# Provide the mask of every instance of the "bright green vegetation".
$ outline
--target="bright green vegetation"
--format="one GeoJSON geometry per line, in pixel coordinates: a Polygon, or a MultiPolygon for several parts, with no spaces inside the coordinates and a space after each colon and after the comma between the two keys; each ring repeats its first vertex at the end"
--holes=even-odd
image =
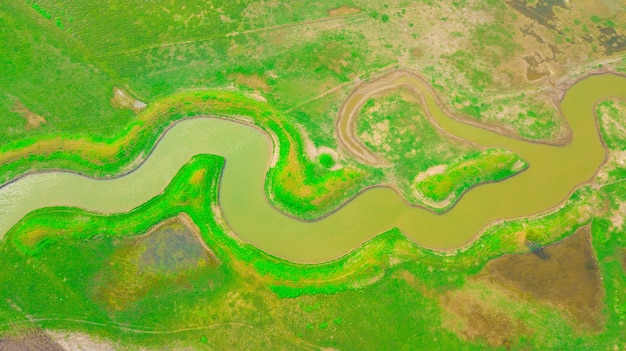
{"type": "Polygon", "coordinates": [[[564,148],[519,141],[450,119],[438,108],[433,96],[428,90],[420,89],[427,105],[437,123],[455,135],[486,145],[504,145],[513,149],[533,165],[529,170],[509,180],[476,188],[447,215],[439,215],[425,209],[410,206],[392,188],[382,187],[370,189],[351,201],[336,214],[315,222],[306,222],[284,215],[269,204],[264,189],[268,161],[270,157],[270,144],[263,133],[248,126],[224,119],[198,119],[181,122],[168,133],[145,164],[132,174],[112,182],[85,178],[62,172],[49,172],[30,175],[0,190],[0,202],[11,204],[6,213],[0,213],[0,227],[7,231],[29,212],[45,206],[63,205],[80,207],[105,213],[126,211],[141,204],[160,192],[183,164],[195,154],[212,153],[228,158],[220,193],[220,207],[229,224],[239,238],[269,253],[300,263],[323,262],[341,257],[378,234],[396,228],[420,245],[441,250],[465,247],[494,222],[504,219],[532,216],[557,207],[579,186],[589,182],[605,161],[606,151],[597,129],[597,122],[592,113],[596,102],[607,96],[626,96],[624,78],[614,75],[601,75],[585,79],[568,91],[561,105],[575,138],[564,148]],[[60,189],[51,194],[45,190],[49,187],[60,189]],[[235,136],[246,143],[232,142],[235,136]]]}
{"type": "Polygon", "coordinates": [[[179,344],[201,348],[260,349],[302,349],[330,347],[341,349],[410,349],[417,343],[428,349],[484,349],[506,344],[514,348],[554,348],[571,349],[620,345],[626,282],[619,252],[624,250],[623,231],[606,220],[626,198],[623,182],[596,189],[588,186],[574,193],[562,209],[542,217],[503,223],[491,228],[479,243],[453,256],[441,256],[413,245],[395,230],[383,234],[347,256],[331,263],[301,266],[278,259],[231,238],[211,211],[217,199],[217,186],[223,160],[215,156],[198,155],[179,171],[166,192],[127,214],[102,215],[71,208],[45,208],[30,214],[9,233],[1,248],[3,280],[0,293],[6,303],[0,304],[0,324],[6,332],[35,323],[38,327],[81,331],[130,345],[165,348],[179,344]],[[559,240],[586,223],[592,223],[593,245],[603,279],[605,322],[601,333],[581,326],[565,311],[506,291],[479,278],[482,267],[491,259],[505,253],[529,251],[525,236],[533,232],[533,245],[543,245],[559,240]],[[506,340],[495,343],[484,334],[464,331],[447,298],[469,301],[480,309],[523,327],[506,333],[506,340]],[[174,218],[183,212],[194,222],[211,252],[206,252],[174,218]],[[602,215],[589,210],[608,200],[610,204],[602,215]],[[376,337],[362,338],[363,332],[376,337]],[[370,322],[373,314],[379,323],[370,322]]]}
{"type": "Polygon", "coordinates": [[[453,137],[434,125],[421,106],[415,98],[401,90],[399,93],[388,94],[378,98],[368,100],[361,111],[357,123],[356,134],[370,150],[384,156],[390,166],[384,168],[385,181],[398,184],[405,196],[417,203],[423,202],[427,205],[441,210],[450,208],[466,190],[485,182],[502,180],[517,173],[526,167],[526,163],[518,156],[502,148],[486,149],[474,144],[453,137]]]}
{"type": "Polygon", "coordinates": [[[238,2],[172,1],[157,7],[142,1],[108,1],[70,2],[58,0],[4,2],[0,8],[0,20],[5,31],[0,34],[1,52],[8,56],[0,64],[3,75],[0,81],[0,140],[7,142],[28,134],[22,117],[12,110],[16,98],[49,122],[36,133],[76,132],[104,136],[115,134],[133,117],[132,111],[115,109],[110,104],[113,87],[124,87],[142,101],[148,103],[182,89],[219,88],[234,83],[240,88],[257,91],[285,111],[290,119],[302,125],[319,145],[336,147],[332,132],[333,121],[353,79],[368,77],[400,60],[405,67],[423,75],[438,88],[446,105],[477,120],[514,129],[519,134],[536,140],[559,135],[560,122],[550,100],[536,90],[545,84],[544,80],[526,81],[525,57],[538,56],[535,72],[551,72],[553,83],[571,74],[579,75],[602,59],[612,60],[621,50],[612,46],[623,34],[625,22],[620,20],[621,8],[594,1],[550,12],[551,23],[566,22],[563,31],[544,23],[528,28],[537,19],[526,16],[538,11],[522,12],[501,2],[468,1],[454,4],[431,2],[375,4],[369,1],[344,2],[327,0],[315,5],[302,1],[290,6],[270,6],[262,2],[238,2]],[[328,11],[346,4],[362,11],[342,16],[328,17],[328,11]]]}
{"type": "MultiPolygon", "coordinates": [[[[613,166],[606,171],[600,173],[598,177],[607,183],[614,182],[622,182],[626,175],[626,138],[623,137],[626,130],[626,119],[623,117],[626,116],[626,101],[614,99],[604,101],[598,105],[596,113],[599,118],[599,126],[602,131],[606,145],[612,150],[608,157],[607,163],[613,166]]],[[[620,208],[626,211],[626,205],[620,208]]],[[[617,216],[615,220],[620,221],[617,216]]]]}
{"type": "MultiPolygon", "coordinates": [[[[249,17],[240,18],[244,4],[217,6],[199,22],[157,30],[159,23],[179,23],[203,7],[205,3],[186,3],[178,9],[128,3],[102,4],[72,4],[51,1],[4,4],[0,14],[9,31],[2,34],[0,52],[11,52],[9,60],[0,62],[0,69],[5,73],[0,82],[0,115],[8,117],[0,120],[0,149],[4,154],[0,170],[3,183],[33,169],[69,169],[95,176],[110,176],[126,170],[122,168],[151,146],[169,124],[184,117],[203,114],[252,116],[255,124],[277,136],[281,145],[279,162],[268,176],[267,189],[269,200],[284,212],[309,220],[323,215],[366,186],[379,183],[383,178],[400,187],[409,201],[430,206],[414,197],[410,183],[417,172],[399,171],[391,177],[383,177],[380,170],[366,167],[351,159],[341,159],[342,166],[329,172],[330,159],[310,160],[303,155],[298,127],[303,127],[316,145],[337,148],[333,135],[334,121],[341,102],[350,88],[351,80],[366,71],[373,72],[391,63],[385,54],[368,55],[366,34],[360,28],[333,30],[325,28],[325,10],[308,11],[293,9],[291,14],[273,12],[265,15],[276,20],[275,26],[305,20],[323,20],[311,30],[315,35],[309,41],[291,37],[283,42],[269,41],[281,29],[255,32],[227,37],[223,35],[258,28],[255,11],[266,11],[270,8],[249,9],[249,17]],[[114,108],[111,102],[114,87],[123,87],[150,107],[137,114],[129,110],[114,108]],[[47,121],[35,130],[27,130],[23,118],[14,108],[18,101],[31,111],[43,117],[47,121]],[[270,102],[266,105],[240,93],[210,90],[206,88],[222,88],[233,81],[239,90],[263,96],[270,102]],[[128,18],[135,11],[141,11],[145,22],[140,24],[128,18]],[[100,155],[89,146],[93,140],[107,152],[100,155]],[[251,59],[250,54],[267,53],[263,60],[251,59]],[[194,93],[180,93],[180,89],[194,89],[194,93]],[[58,19],[65,30],[52,23],[58,19]],[[29,146],[16,154],[10,152],[29,146]],[[82,150],[79,157],[73,150],[82,150]],[[341,88],[322,96],[331,89],[341,88]]],[[[365,17],[362,12],[345,18],[330,19],[358,26],[365,17]]],[[[341,4],[328,4],[329,10],[341,4]]]]}
{"type": "Polygon", "coordinates": [[[626,121],[624,118],[624,114],[626,111],[626,101],[622,100],[607,100],[598,104],[596,113],[600,120],[599,126],[602,131],[606,145],[611,149],[619,152],[626,150],[626,140],[620,136],[626,131],[626,121]]]}
{"type": "MultiPolygon", "coordinates": [[[[64,169],[102,178],[119,175],[150,149],[166,128],[183,118],[205,114],[247,120],[270,134],[281,148],[265,184],[269,201],[284,212],[309,220],[330,212],[365,186],[386,182],[398,186],[409,200],[418,203],[419,191],[432,202],[441,202],[483,182],[503,179],[522,169],[520,157],[501,149],[480,150],[441,137],[416,104],[394,95],[380,99],[398,118],[391,118],[382,144],[367,143],[393,165],[387,168],[367,167],[339,152],[340,158],[323,153],[314,161],[305,156],[300,128],[305,131],[316,148],[339,149],[333,132],[338,109],[357,81],[372,78],[391,68],[402,68],[422,75],[440,96],[442,105],[461,118],[529,140],[551,142],[562,140],[566,133],[549,84],[559,87],[601,67],[626,72],[624,7],[604,1],[577,2],[575,6],[529,2],[464,0],[452,2],[294,1],[289,2],[176,0],[156,3],[138,0],[112,1],[17,0],[0,3],[0,185],[30,171],[64,169]],[[116,107],[111,99],[118,87],[149,106],[141,112],[116,107]],[[445,173],[432,174],[415,183],[415,176],[441,164],[445,173]],[[331,16],[329,11],[344,5],[359,10],[331,16]],[[46,123],[31,123],[34,115],[46,123]]],[[[417,247],[396,230],[386,232],[344,257],[326,264],[298,265],[276,258],[235,239],[218,213],[217,192],[222,158],[199,155],[182,168],[164,193],[129,213],[99,215],[75,208],[45,208],[27,215],[0,243],[0,336],[33,328],[79,331],[121,342],[121,349],[144,346],[167,349],[181,345],[201,349],[318,349],[322,347],[359,350],[446,349],[626,349],[623,332],[626,321],[626,229],[625,102],[611,99],[598,105],[599,124],[610,153],[593,184],[577,189],[559,210],[534,218],[503,222],[489,228],[473,246],[446,256],[417,247]],[[568,236],[588,224],[604,291],[598,326],[584,326],[564,308],[502,288],[485,278],[484,265],[503,254],[529,252],[568,236]],[[454,309],[450,301],[472,307],[476,317],[454,309]],[[194,222],[207,251],[183,219],[194,222]],[[471,321],[498,321],[473,329],[471,321]]],[[[390,115],[369,105],[358,134],[390,115]]]]}
{"type": "MultiPolygon", "coordinates": [[[[559,46],[552,28],[535,27],[535,36],[520,33],[527,23],[517,10],[500,3],[472,1],[452,5],[433,2],[376,4],[356,1],[350,4],[329,0],[314,6],[304,2],[291,6],[265,6],[259,2],[221,3],[199,1],[171,2],[162,6],[151,6],[141,1],[72,3],[54,0],[38,1],[27,0],[1,4],[0,22],[7,30],[0,34],[0,51],[7,56],[0,63],[0,147],[3,151],[39,140],[58,136],[108,141],[126,133],[127,129],[144,119],[131,111],[112,107],[113,88],[121,87],[150,106],[182,90],[222,89],[229,86],[265,97],[292,129],[303,128],[317,147],[337,148],[333,130],[337,111],[357,79],[371,77],[391,66],[400,66],[423,75],[438,90],[444,105],[468,118],[494,124],[533,140],[559,137],[561,121],[551,100],[536,92],[539,82],[525,82],[519,61],[537,51],[545,58],[554,51],[555,59],[546,60],[536,69],[554,71],[553,82],[569,73],[559,62],[575,65],[567,54],[574,51],[585,68],[608,54],[591,50],[585,39],[559,46]],[[18,102],[47,121],[39,127],[31,130],[15,107],[18,102]],[[328,11],[345,4],[360,11],[330,18],[328,11]]],[[[417,173],[397,171],[393,177],[383,177],[380,170],[364,168],[351,159],[338,160],[344,166],[328,176],[327,161],[308,160],[299,154],[300,166],[270,179],[276,190],[269,199],[283,211],[312,219],[335,207],[346,195],[353,195],[359,188],[385,180],[403,189],[409,201],[416,202],[410,182],[417,173]]],[[[572,16],[581,20],[568,36],[575,36],[583,27],[596,28],[597,23],[614,27],[619,34],[623,26],[615,10],[585,4],[553,15],[566,21],[572,16]]],[[[36,155],[30,158],[50,168],[85,169],[75,157],[60,151],[66,161],[49,162],[36,155]]],[[[110,163],[133,157],[120,150],[120,154],[109,154],[100,175],[111,174],[110,163]]],[[[31,167],[25,164],[8,173],[2,169],[4,182],[31,167]]],[[[605,35],[592,28],[593,46],[603,42],[605,35]]],[[[151,137],[132,142],[150,144],[160,132],[155,129],[151,137]]]]}
{"type": "Polygon", "coordinates": [[[483,182],[503,180],[513,175],[526,166],[526,165],[517,155],[497,149],[490,149],[484,153],[476,157],[461,161],[453,164],[442,173],[426,176],[424,180],[417,182],[415,185],[418,190],[428,198],[438,202],[444,201],[452,196],[457,199],[465,190],[483,182]]]}
{"type": "Polygon", "coordinates": [[[332,168],[335,164],[336,163],[332,155],[325,153],[323,153],[318,156],[318,160],[320,164],[326,168],[332,168]]]}
{"type": "Polygon", "coordinates": [[[270,171],[266,188],[269,197],[279,208],[304,218],[314,218],[341,204],[345,197],[344,191],[353,195],[361,188],[368,184],[363,167],[354,162],[348,167],[332,171],[323,165],[304,157],[300,135],[284,115],[266,103],[255,100],[241,93],[226,91],[196,91],[187,93],[179,93],[164,97],[139,114],[129,126],[118,134],[111,137],[103,138],[92,135],[81,135],[63,134],[59,136],[34,136],[3,145],[0,149],[4,152],[0,157],[4,162],[0,167],[5,182],[33,169],[39,170],[65,168],[94,176],[104,177],[118,174],[145,150],[149,150],[166,128],[182,118],[206,114],[235,119],[244,116],[276,139],[280,146],[278,162],[270,171]]]}

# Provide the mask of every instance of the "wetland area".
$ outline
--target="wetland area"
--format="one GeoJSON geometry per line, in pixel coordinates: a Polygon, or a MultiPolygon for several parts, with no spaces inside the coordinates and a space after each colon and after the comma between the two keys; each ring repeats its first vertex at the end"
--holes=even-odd
{"type": "MultiPolygon", "coordinates": [[[[563,145],[551,145],[519,140],[461,122],[449,117],[442,111],[428,86],[413,74],[391,72],[388,79],[378,79],[381,85],[372,90],[394,89],[406,84],[422,97],[434,122],[449,133],[485,146],[502,146],[518,154],[531,166],[520,174],[500,182],[478,186],[468,192],[458,204],[444,214],[436,214],[423,208],[412,207],[389,187],[373,187],[365,190],[338,210],[318,220],[306,222],[287,216],[271,206],[264,192],[264,185],[273,147],[262,131],[238,122],[212,118],[200,118],[178,122],[169,129],[143,164],[127,175],[111,180],[96,180],[65,172],[48,172],[29,175],[0,188],[0,229],[5,232],[29,211],[48,206],[73,206],[104,213],[129,211],[162,191],[178,170],[195,154],[208,153],[225,157],[226,162],[220,186],[220,208],[232,231],[241,239],[271,254],[297,262],[323,262],[335,259],[357,248],[364,242],[395,227],[420,246],[441,250],[455,250],[474,241],[487,226],[496,222],[545,213],[561,205],[577,187],[591,179],[606,159],[606,154],[597,126],[594,108],[597,101],[611,97],[626,98],[625,78],[614,75],[593,75],[575,84],[565,94],[559,106],[570,130],[571,138],[563,145]]],[[[363,99],[352,94],[345,104],[338,119],[339,134],[348,134],[349,123],[344,123],[360,106],[351,99],[363,99]]]]}
{"type": "Polygon", "coordinates": [[[0,2],[0,300],[0,350],[315,350],[319,351],[384,350],[626,350],[626,3],[618,0],[391,1],[161,0],[21,0],[0,2]]]}

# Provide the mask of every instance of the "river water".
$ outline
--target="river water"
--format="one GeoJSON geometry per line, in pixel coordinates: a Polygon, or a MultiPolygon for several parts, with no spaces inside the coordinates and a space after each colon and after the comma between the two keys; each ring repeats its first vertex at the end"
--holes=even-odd
{"type": "Polygon", "coordinates": [[[396,227],[417,244],[434,249],[454,249],[470,243],[486,226],[498,220],[529,216],[547,211],[562,203],[577,186],[591,179],[606,157],[604,146],[600,139],[593,110],[595,101],[611,97],[626,97],[626,78],[613,75],[602,75],[585,78],[569,89],[560,105],[573,133],[572,141],[563,147],[521,141],[450,119],[439,108],[429,90],[418,80],[406,81],[421,91],[435,121],[449,133],[486,146],[503,146],[523,157],[530,165],[526,171],[502,182],[482,185],[471,190],[447,213],[438,215],[422,208],[409,206],[393,189],[381,187],[369,189],[326,218],[313,222],[303,222],[282,214],[269,204],[264,192],[264,182],[271,150],[269,140],[259,129],[228,120],[212,118],[198,118],[181,121],[165,134],[149,157],[137,170],[117,179],[97,180],[66,172],[47,172],[28,175],[0,189],[0,237],[29,211],[48,206],[75,206],[98,212],[123,212],[139,206],[162,191],[180,168],[195,154],[204,153],[220,155],[227,159],[220,186],[220,205],[229,225],[239,238],[269,253],[297,262],[322,262],[342,256],[376,235],[396,227]]]}

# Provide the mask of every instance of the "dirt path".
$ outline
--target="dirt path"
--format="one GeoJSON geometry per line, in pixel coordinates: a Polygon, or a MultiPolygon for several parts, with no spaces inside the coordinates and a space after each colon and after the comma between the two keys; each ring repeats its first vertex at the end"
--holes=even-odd
{"type": "MultiPolygon", "coordinates": [[[[359,138],[355,135],[357,119],[361,109],[368,100],[398,89],[404,88],[419,97],[423,104],[428,120],[441,130],[446,131],[435,121],[424,100],[423,89],[430,89],[430,95],[437,97],[438,96],[422,78],[415,74],[400,68],[391,71],[373,80],[362,83],[354,88],[353,92],[348,97],[340,109],[336,122],[336,134],[341,145],[355,157],[363,163],[375,166],[384,166],[386,163],[382,157],[369,150],[359,138]]],[[[437,100],[440,109],[453,119],[468,124],[476,126],[513,138],[540,143],[539,141],[529,140],[523,138],[502,127],[485,124],[461,115],[453,113],[443,104],[437,100]]],[[[548,144],[563,144],[570,140],[571,132],[567,138],[554,142],[542,142],[548,144]]]]}

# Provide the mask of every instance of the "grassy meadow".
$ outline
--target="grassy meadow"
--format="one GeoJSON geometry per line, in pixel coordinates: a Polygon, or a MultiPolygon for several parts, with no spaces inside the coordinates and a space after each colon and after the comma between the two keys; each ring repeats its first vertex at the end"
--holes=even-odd
{"type": "Polygon", "coordinates": [[[503,148],[485,148],[450,135],[438,127],[427,117],[427,113],[415,97],[402,91],[368,100],[362,110],[356,123],[356,134],[369,149],[384,157],[389,166],[382,169],[385,175],[384,181],[398,186],[406,198],[415,203],[421,203],[439,210],[450,209],[464,192],[479,184],[490,181],[500,181],[523,170],[527,165],[522,158],[503,148]]]}

